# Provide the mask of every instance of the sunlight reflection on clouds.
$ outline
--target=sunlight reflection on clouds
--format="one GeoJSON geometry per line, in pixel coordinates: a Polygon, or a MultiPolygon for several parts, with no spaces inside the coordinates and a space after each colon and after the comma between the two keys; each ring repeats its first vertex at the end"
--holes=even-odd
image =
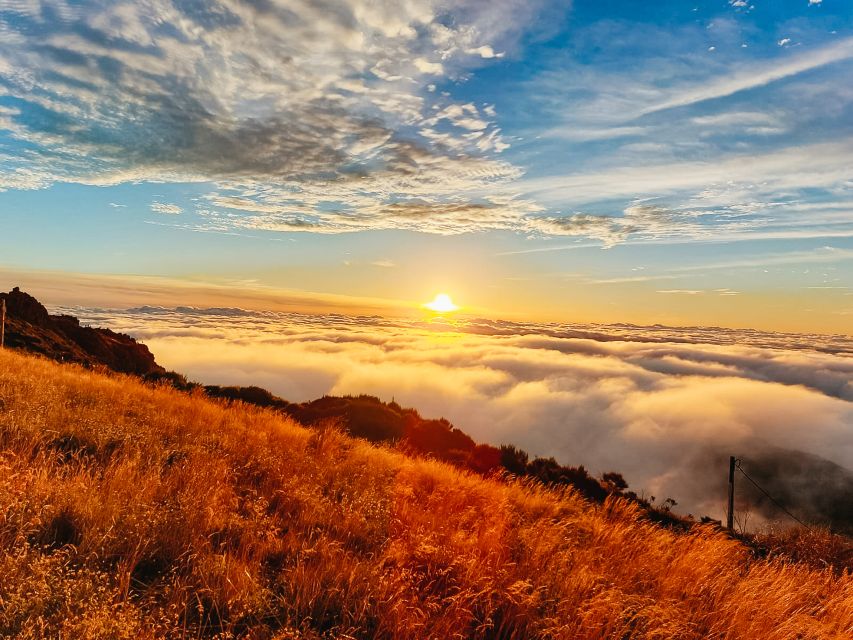
{"type": "Polygon", "coordinates": [[[715,511],[719,501],[709,497],[712,452],[750,450],[772,446],[806,451],[853,469],[853,339],[841,336],[812,336],[718,329],[574,325],[538,325],[476,320],[450,324],[397,321],[373,317],[321,316],[226,309],[213,310],[142,308],[128,311],[69,310],[90,323],[125,331],[145,341],[163,365],[207,384],[260,385],[289,400],[302,401],[326,394],[371,394],[415,408],[428,417],[445,416],[480,442],[516,444],[537,455],[553,455],[563,462],[586,465],[595,473],[616,469],[624,472],[632,486],[659,495],[677,495],[681,504],[715,511]]]}

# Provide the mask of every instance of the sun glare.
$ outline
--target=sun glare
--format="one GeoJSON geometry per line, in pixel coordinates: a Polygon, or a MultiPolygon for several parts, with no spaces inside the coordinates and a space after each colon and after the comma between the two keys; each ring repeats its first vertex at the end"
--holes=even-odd
{"type": "Polygon", "coordinates": [[[453,303],[449,295],[442,293],[438,293],[432,301],[424,304],[423,306],[432,311],[442,313],[447,313],[455,311],[459,309],[457,305],[453,303]]]}

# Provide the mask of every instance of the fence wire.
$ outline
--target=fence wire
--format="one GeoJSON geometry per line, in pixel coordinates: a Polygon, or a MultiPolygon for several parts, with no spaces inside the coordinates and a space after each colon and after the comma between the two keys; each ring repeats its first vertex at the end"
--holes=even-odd
{"type": "Polygon", "coordinates": [[[782,511],[790,517],[808,530],[812,531],[812,527],[804,522],[792,513],[771,495],[752,478],[742,469],[742,460],[738,459],[736,467],[745,478],[751,483],[776,506],[782,511]]]}

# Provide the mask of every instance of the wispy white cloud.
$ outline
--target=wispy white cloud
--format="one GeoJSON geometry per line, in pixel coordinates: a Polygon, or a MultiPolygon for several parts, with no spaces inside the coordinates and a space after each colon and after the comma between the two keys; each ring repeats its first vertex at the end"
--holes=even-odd
{"type": "Polygon", "coordinates": [[[853,177],[848,168],[853,158],[847,114],[853,99],[843,80],[853,60],[853,38],[833,37],[817,30],[798,29],[795,39],[810,43],[782,50],[764,46],[756,53],[731,48],[744,41],[744,25],[739,21],[714,19],[705,30],[693,25],[665,29],[650,25],[639,43],[632,23],[615,20],[593,25],[580,36],[585,44],[620,43],[615,47],[600,47],[582,62],[562,57],[524,84],[524,95],[534,95],[539,109],[526,134],[549,149],[535,172],[522,179],[521,191],[548,211],[531,222],[543,233],[598,238],[607,246],[623,242],[715,242],[777,238],[851,237],[853,222],[830,213],[824,205],[848,200],[853,177]],[[640,201],[674,213],[672,224],[633,224],[632,209],[640,201]],[[730,38],[712,59],[695,44],[711,33],[730,38]]]}
{"type": "Polygon", "coordinates": [[[157,213],[161,214],[176,215],[180,214],[184,211],[180,206],[173,204],[157,202],[153,202],[150,206],[151,211],[157,213]]]}
{"type": "Polygon", "coordinates": [[[853,143],[843,142],[796,146],[761,154],[736,154],[706,162],[687,162],[646,166],[616,167],[590,173],[574,173],[538,178],[524,179],[523,186],[525,191],[546,202],[568,201],[578,203],[621,197],[658,196],[677,193],[684,190],[699,192],[704,189],[723,188],[731,191],[738,187],[757,194],[770,194],[787,190],[831,187],[843,183],[852,177],[848,167],[853,165],[853,143]]]}
{"type": "Polygon", "coordinates": [[[703,126],[731,128],[749,126],[763,126],[776,127],[780,126],[780,121],[778,117],[770,113],[759,111],[730,111],[714,114],[697,116],[690,118],[691,122],[697,125],[703,126]]]}
{"type": "Polygon", "coordinates": [[[694,295],[699,295],[705,292],[701,290],[673,289],[669,289],[665,290],[659,290],[655,293],[666,294],[694,295]]]}
{"type": "Polygon", "coordinates": [[[485,59],[498,58],[503,58],[506,52],[495,52],[491,46],[487,45],[484,45],[479,47],[466,50],[468,54],[477,55],[485,59]]]}
{"type": "Polygon", "coordinates": [[[521,187],[531,197],[544,205],[571,202],[576,206],[606,201],[646,197],[659,204],[631,204],[622,211],[607,215],[580,214],[558,217],[550,216],[534,218],[531,224],[546,234],[587,236],[600,239],[608,246],[628,240],[673,241],[695,240],[716,242],[755,239],[786,238],[853,237],[853,221],[844,202],[823,201],[799,194],[823,189],[829,198],[834,191],[843,197],[847,190],[846,185],[853,177],[848,168],[853,165],[853,146],[844,142],[798,146],[761,154],[738,154],[709,161],[621,166],[585,173],[572,173],[521,180],[521,187]]]}
{"type": "Polygon", "coordinates": [[[787,252],[755,255],[748,258],[708,263],[692,266],[682,266],[677,269],[682,272],[693,271],[703,271],[729,269],[760,268],[774,266],[798,264],[817,264],[853,261],[853,250],[842,249],[829,246],[805,251],[791,251],[787,252]]]}
{"type": "Polygon", "coordinates": [[[647,127],[635,126],[611,126],[595,128],[581,128],[570,125],[560,126],[546,131],[542,135],[549,138],[554,138],[578,141],[584,141],[605,140],[628,137],[642,136],[646,134],[651,130],[647,127]]]}
{"type": "Polygon", "coordinates": [[[654,275],[650,274],[648,275],[628,276],[620,277],[600,278],[591,280],[591,284],[622,284],[638,282],[648,282],[652,281],[677,279],[682,276],[671,274],[660,274],[654,275]]]}
{"type": "Polygon", "coordinates": [[[627,208],[622,216],[577,214],[567,217],[543,217],[534,220],[531,225],[549,235],[574,235],[601,239],[605,247],[610,247],[627,239],[632,235],[649,236],[660,239],[669,236],[694,236],[702,233],[702,227],[699,221],[700,215],[695,212],[678,212],[654,205],[636,204],[627,208]]]}
{"type": "MultiPolygon", "coordinates": [[[[671,95],[640,110],[639,115],[647,115],[665,110],[687,106],[706,101],[725,97],[745,91],[761,87],[780,80],[798,75],[808,71],[853,58],[853,38],[846,38],[819,48],[799,52],[790,58],[782,61],[775,61],[757,65],[753,63],[747,68],[740,69],[700,85],[677,89],[671,95]]],[[[778,43],[782,46],[790,43],[790,38],[786,38],[778,43]]]]}

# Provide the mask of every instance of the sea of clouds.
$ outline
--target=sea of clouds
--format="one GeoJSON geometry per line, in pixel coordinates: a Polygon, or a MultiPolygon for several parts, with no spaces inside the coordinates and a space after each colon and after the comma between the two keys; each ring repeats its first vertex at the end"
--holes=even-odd
{"type": "Polygon", "coordinates": [[[708,328],[641,327],[629,325],[528,324],[482,320],[397,321],[380,318],[213,309],[143,307],[129,310],[63,309],[87,323],[126,332],[146,342],[161,364],[206,384],[260,385],[289,400],[302,401],[328,394],[370,394],[416,408],[426,417],[446,417],[477,440],[494,444],[513,443],[535,455],[553,456],[565,464],[583,464],[593,472],[622,471],[631,487],[647,496],[675,497],[682,512],[722,516],[728,454],[748,457],[779,449],[806,452],[853,470],[853,338],[708,328]]]}

